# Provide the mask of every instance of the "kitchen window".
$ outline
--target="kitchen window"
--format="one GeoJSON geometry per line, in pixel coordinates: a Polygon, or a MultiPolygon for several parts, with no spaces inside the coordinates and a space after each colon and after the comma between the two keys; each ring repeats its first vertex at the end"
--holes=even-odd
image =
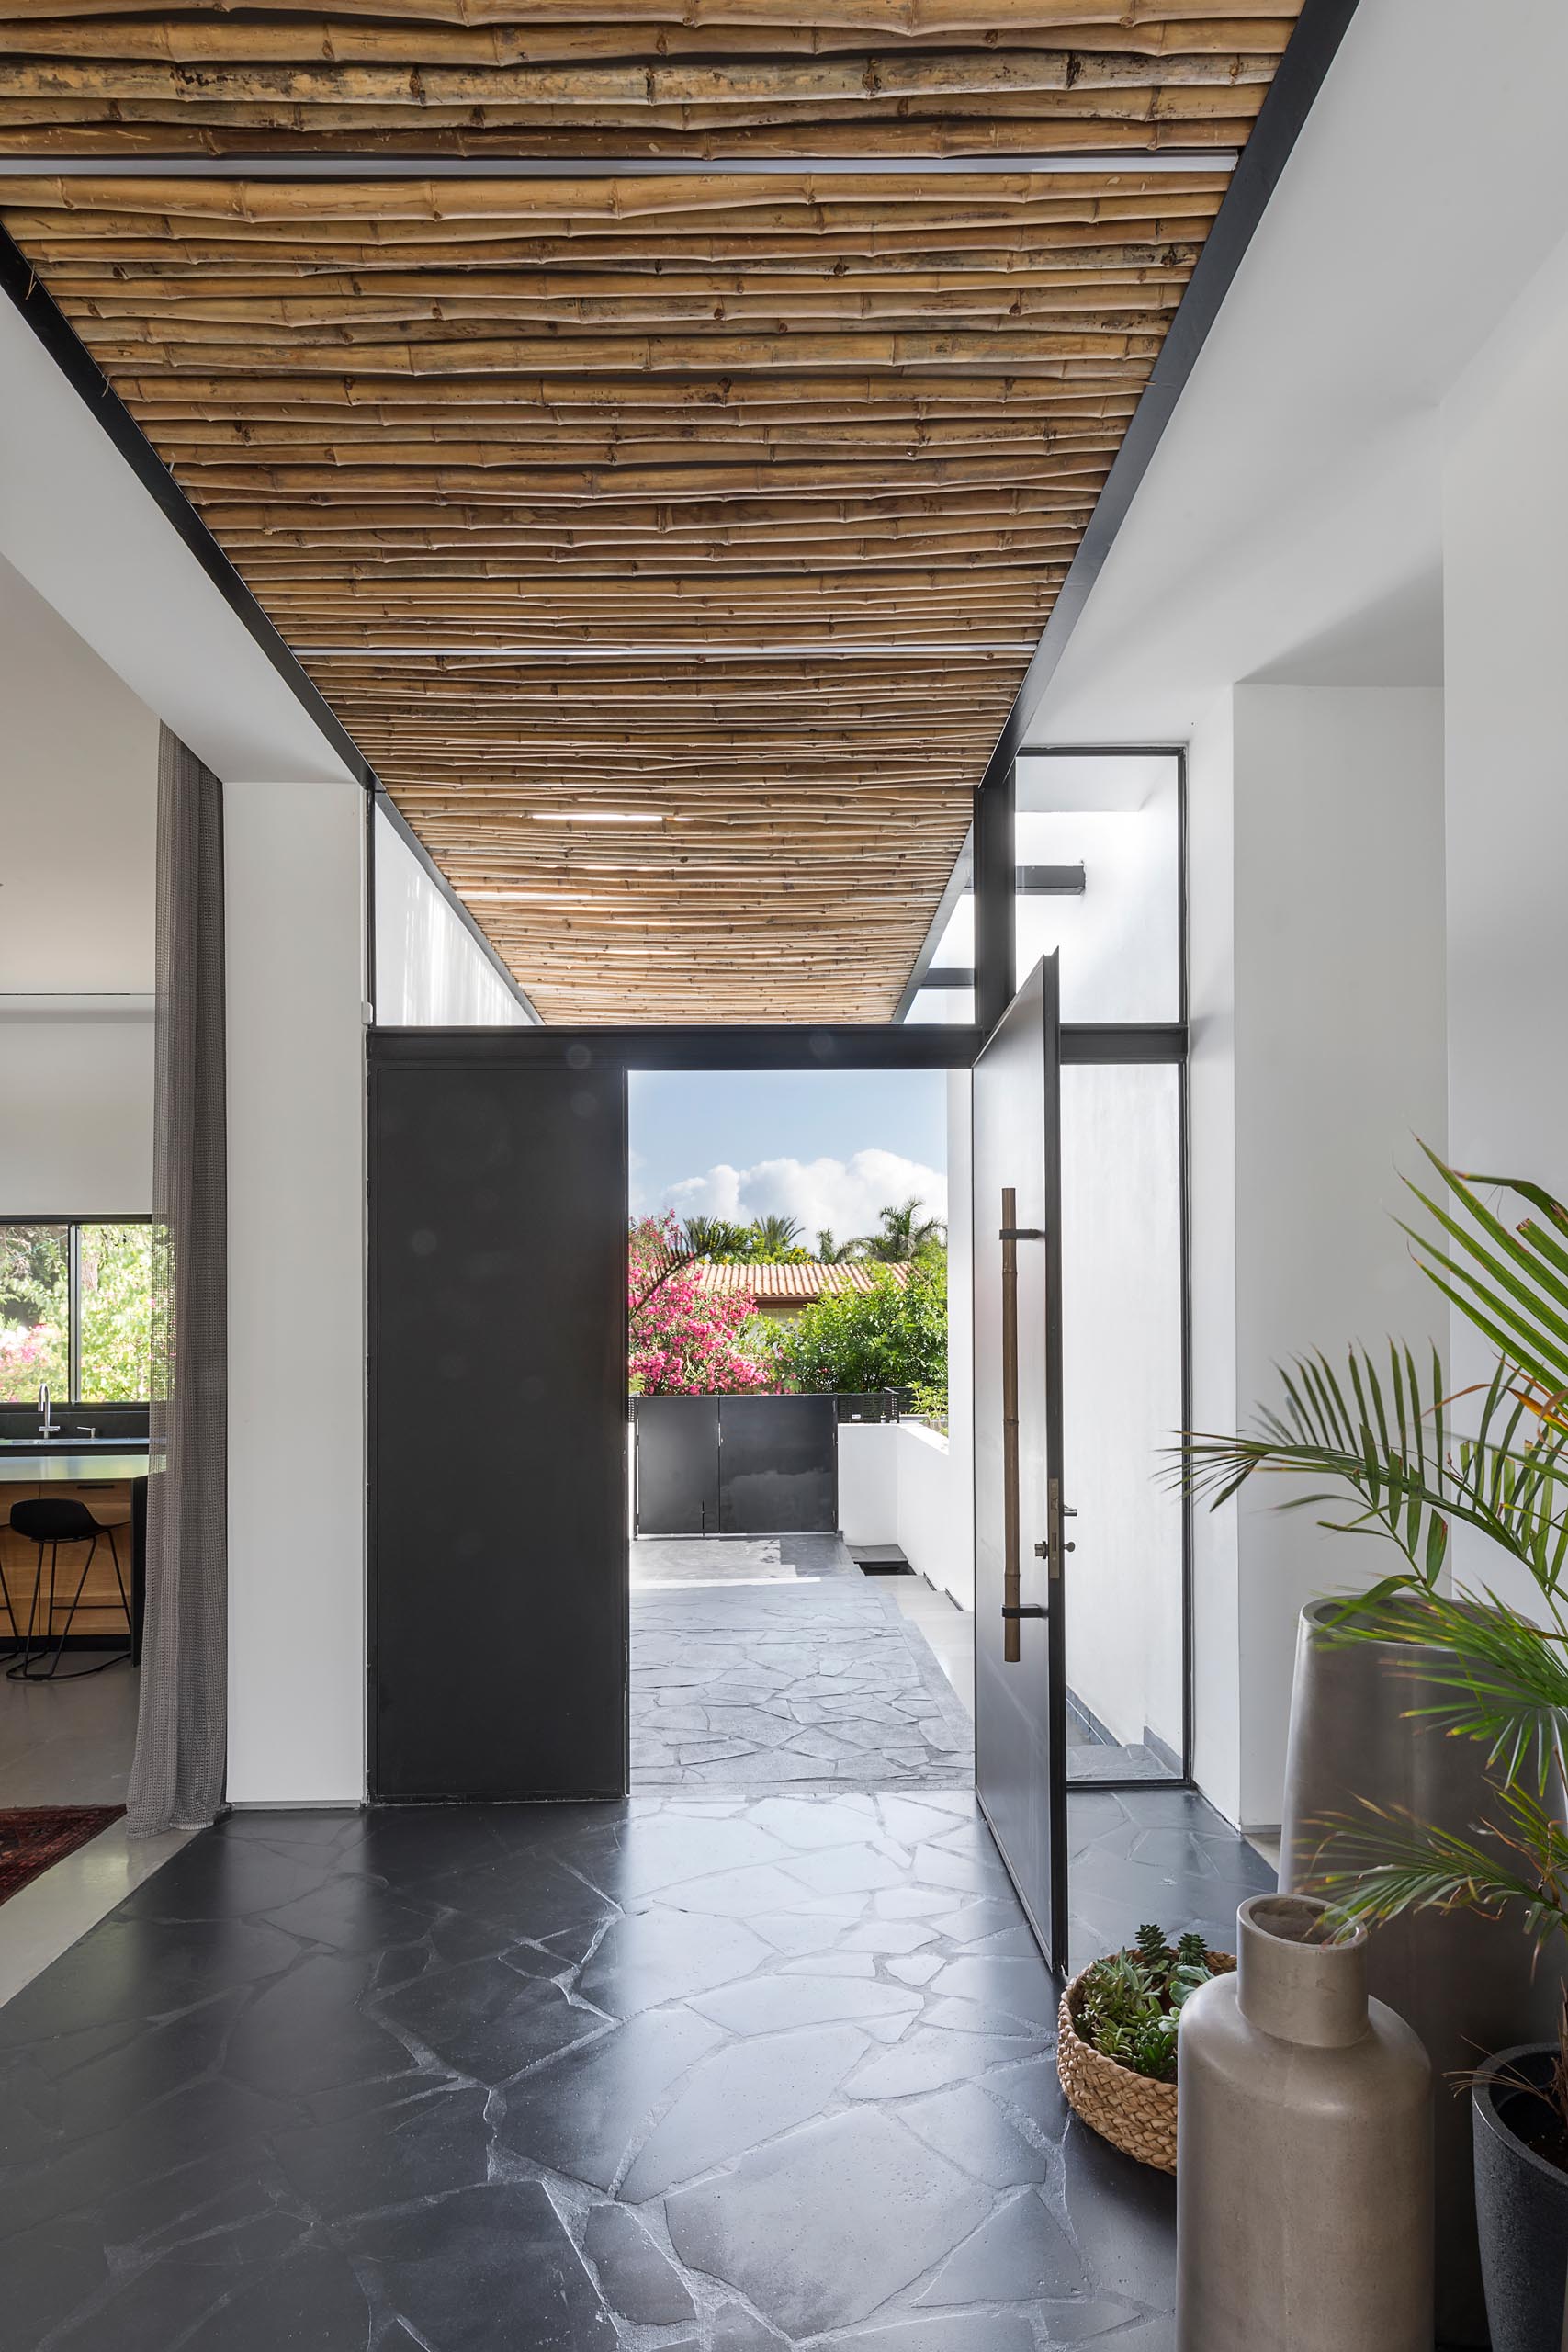
{"type": "Polygon", "coordinates": [[[64,1406],[146,1402],[150,1395],[152,1224],[146,1218],[112,1217],[94,1220],[0,1220],[0,1403],[31,1403],[46,1381],[55,1404],[64,1406]]]}

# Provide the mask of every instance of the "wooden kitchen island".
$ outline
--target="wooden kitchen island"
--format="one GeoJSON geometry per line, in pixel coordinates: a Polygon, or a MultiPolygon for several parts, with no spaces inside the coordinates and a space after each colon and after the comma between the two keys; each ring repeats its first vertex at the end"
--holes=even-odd
{"type": "MultiPolygon", "coordinates": [[[[148,1476],[148,1448],[118,1440],[113,1443],[64,1448],[34,1446],[24,1442],[0,1442],[0,1559],[19,1636],[27,1630],[39,1557],[37,1543],[15,1533],[10,1525],[10,1510],[17,1502],[45,1498],[78,1499],[102,1525],[112,1528],[127,1599],[133,1591],[133,1520],[135,1483],[148,1476]]],[[[127,1628],[107,1539],[100,1538],[72,1630],[72,1646],[82,1637],[116,1646],[127,1637],[127,1628]]],[[[42,1623],[48,1589],[48,1550],[44,1555],[44,1587],[34,1624],[34,1644],[50,1640],[62,1630],[86,1553],[86,1545],[62,1545],[56,1584],[56,1611],[51,1624],[42,1623]]],[[[11,1630],[0,1604],[0,1649],[9,1645],[11,1630]]]]}

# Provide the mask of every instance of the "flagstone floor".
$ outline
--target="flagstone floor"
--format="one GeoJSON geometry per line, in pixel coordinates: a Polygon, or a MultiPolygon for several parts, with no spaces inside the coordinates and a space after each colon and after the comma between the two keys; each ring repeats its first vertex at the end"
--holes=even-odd
{"type": "MultiPolygon", "coordinates": [[[[0,2338],[18,2352],[1028,2352],[1103,2342],[1109,2352],[1171,2352],[1173,2186],[1118,2156],[1066,2113],[1052,2063],[1056,1987],[1032,1946],[970,1793],[924,1790],[635,1799],[619,1804],[238,1815],[198,1837],[0,2011],[0,2338]]],[[[1238,1895],[1271,1883],[1263,1862],[1190,1793],[1141,1790],[1073,1796],[1075,1940],[1099,1949],[1149,1916],[1228,1941],[1238,1895]]]]}
{"type": "Polygon", "coordinates": [[[837,1536],[772,1539],[642,1539],[632,1544],[631,1687],[632,1788],[743,1791],[797,1785],[872,1790],[912,1786],[964,1787],[973,1781],[973,1724],[918,1623],[899,1608],[889,1580],[864,1577],[837,1536]]]}

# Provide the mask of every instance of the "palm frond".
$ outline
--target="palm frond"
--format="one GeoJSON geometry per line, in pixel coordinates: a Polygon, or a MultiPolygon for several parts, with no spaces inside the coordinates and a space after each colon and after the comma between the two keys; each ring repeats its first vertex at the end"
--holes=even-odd
{"type": "Polygon", "coordinates": [[[1526,1616],[1489,1590],[1456,1598],[1434,1590],[1393,1611],[1363,1604],[1340,1615],[1334,1628],[1337,1638],[1375,1641],[1412,1648],[1411,1673],[1446,1695],[1404,1712],[1446,1735],[1484,1742],[1489,1768],[1506,1784],[1529,1782],[1542,1795],[1551,1783],[1562,1784],[1568,1767],[1568,1617],[1559,1598],[1544,1597],[1544,1623],[1526,1616]]]}
{"type": "Polygon", "coordinates": [[[1568,1930],[1568,1833],[1545,1805],[1517,1788],[1497,1790],[1498,1821],[1478,1824],[1469,1836],[1420,1823],[1408,1815],[1363,1804],[1359,1815],[1338,1817],[1330,1823],[1332,1867],[1313,1873],[1313,1889],[1328,1896],[1336,1921],[1346,1926],[1379,1926],[1413,1911],[1468,1909],[1496,1917],[1517,1905],[1523,1930],[1538,1943],[1568,1930]]]}
{"type": "Polygon", "coordinates": [[[1390,1342],[1386,1374],[1368,1351],[1352,1348],[1343,1381],[1321,1351],[1297,1360],[1280,1371],[1283,1403],[1260,1412],[1254,1430],[1232,1437],[1191,1431],[1179,1447],[1177,1476],[1187,1491],[1217,1510],[1259,1474],[1313,1482],[1280,1503],[1284,1510],[1351,1503],[1351,1517],[1325,1517],[1325,1527],[1393,1542],[1408,1562],[1375,1595],[1412,1584],[1434,1590],[1446,1563],[1450,1521],[1469,1524],[1521,1563],[1544,1592],[1554,1593],[1568,1566],[1568,1430],[1544,1423],[1502,1363],[1483,1396],[1475,1433],[1449,1444],[1440,1360],[1434,1349],[1427,1384],[1409,1348],[1390,1342]]]}
{"type": "Polygon", "coordinates": [[[1401,1224],[1416,1247],[1417,1263],[1463,1316],[1551,1401],[1568,1394],[1568,1252],[1557,1234],[1568,1232],[1568,1210],[1543,1189],[1521,1180],[1477,1177],[1467,1180],[1423,1142],[1421,1148],[1464,1214],[1454,1216],[1411,1179],[1404,1182],[1446,1240],[1401,1224]],[[1508,1191],[1540,1209],[1552,1231],[1529,1217],[1511,1229],[1487,1206],[1474,1188],[1478,1184],[1508,1191]]]}

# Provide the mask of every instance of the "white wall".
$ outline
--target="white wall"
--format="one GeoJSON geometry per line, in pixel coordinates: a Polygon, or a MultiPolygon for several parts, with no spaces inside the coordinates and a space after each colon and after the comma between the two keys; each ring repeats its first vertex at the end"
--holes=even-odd
{"type": "Polygon", "coordinates": [[[157,720],[10,565],[0,559],[0,1215],[146,1213],[152,1206],[152,1052],[157,720]]]}
{"type": "Polygon", "coordinates": [[[956,1462],[947,1438],[911,1419],[895,1423],[841,1424],[839,1431],[840,1530],[848,1544],[897,1544],[916,1572],[966,1609],[973,1608],[973,1485],[956,1462]]]}
{"type": "Polygon", "coordinates": [[[230,1799],[238,1804],[355,1804],[363,1796],[365,1738],[365,1360],[364,800],[355,785],[241,783],[225,786],[230,1258],[230,1799]]]}
{"type": "Polygon", "coordinates": [[[68,1002],[22,1011],[0,1002],[0,1216],[151,1214],[152,1179],[152,1024],[150,1014],[86,1015],[68,1002]]]}
{"type": "MultiPolygon", "coordinates": [[[[1568,600],[1562,552],[1568,537],[1568,244],[1562,246],[1450,402],[1444,489],[1448,881],[1447,924],[1450,1017],[1450,1144],[1454,1165],[1501,1175],[1529,1177],[1568,1198],[1568,1095],[1554,1043],[1553,1010],[1560,1000],[1568,879],[1568,600]]],[[[1483,1541],[1460,1532],[1455,1564],[1506,1589],[1506,1566],[1483,1541]]],[[[1454,1380],[1487,1376],[1486,1346],[1454,1317],[1454,1380]]],[[[1521,1571],[1512,1597],[1526,1600],[1530,1588],[1521,1571]]],[[[1504,1214],[1522,1213],[1503,1196],[1504,1214]]]]}
{"type": "Polygon", "coordinates": [[[840,1423],[838,1434],[839,1530],[848,1544],[889,1544],[897,1543],[897,1457],[894,1441],[894,1423],[840,1423]]]}
{"type": "Polygon", "coordinates": [[[378,1024],[395,1026],[492,1026],[526,1024],[527,1014],[416,855],[378,806],[373,818],[376,934],[375,972],[376,1017],[378,1024]]]}
{"type": "MultiPolygon", "coordinates": [[[[1236,1343],[1236,1087],[1235,864],[1234,697],[1228,691],[1215,699],[1192,734],[1188,750],[1189,1132],[1190,1408],[1194,1429],[1224,1433],[1238,1427],[1236,1343]]],[[[1216,1514],[1200,1508],[1192,1517],[1192,1748],[1194,1778],[1222,1813],[1234,1822],[1242,1820],[1240,1598],[1237,1515],[1233,1507],[1216,1514]]]]}
{"type": "MultiPolygon", "coordinates": [[[[1228,1430],[1278,1393],[1277,1363],[1317,1346],[1337,1355],[1350,1340],[1443,1337],[1438,1299],[1413,1264],[1392,1217],[1403,1205],[1398,1170],[1413,1168],[1416,1135],[1443,1148],[1446,1131],[1442,699],[1435,690],[1240,686],[1202,733],[1192,760],[1194,1418],[1199,1428],[1228,1430]],[[1224,1263],[1234,1234],[1234,1278],[1224,1263]]],[[[1295,1617],[1304,1599],[1370,1579],[1386,1566],[1373,1544],[1323,1532],[1311,1511],[1281,1514],[1250,1493],[1223,1525],[1200,1515],[1196,1621],[1198,1777],[1224,1811],[1250,1824],[1279,1819],[1295,1617]]]]}

